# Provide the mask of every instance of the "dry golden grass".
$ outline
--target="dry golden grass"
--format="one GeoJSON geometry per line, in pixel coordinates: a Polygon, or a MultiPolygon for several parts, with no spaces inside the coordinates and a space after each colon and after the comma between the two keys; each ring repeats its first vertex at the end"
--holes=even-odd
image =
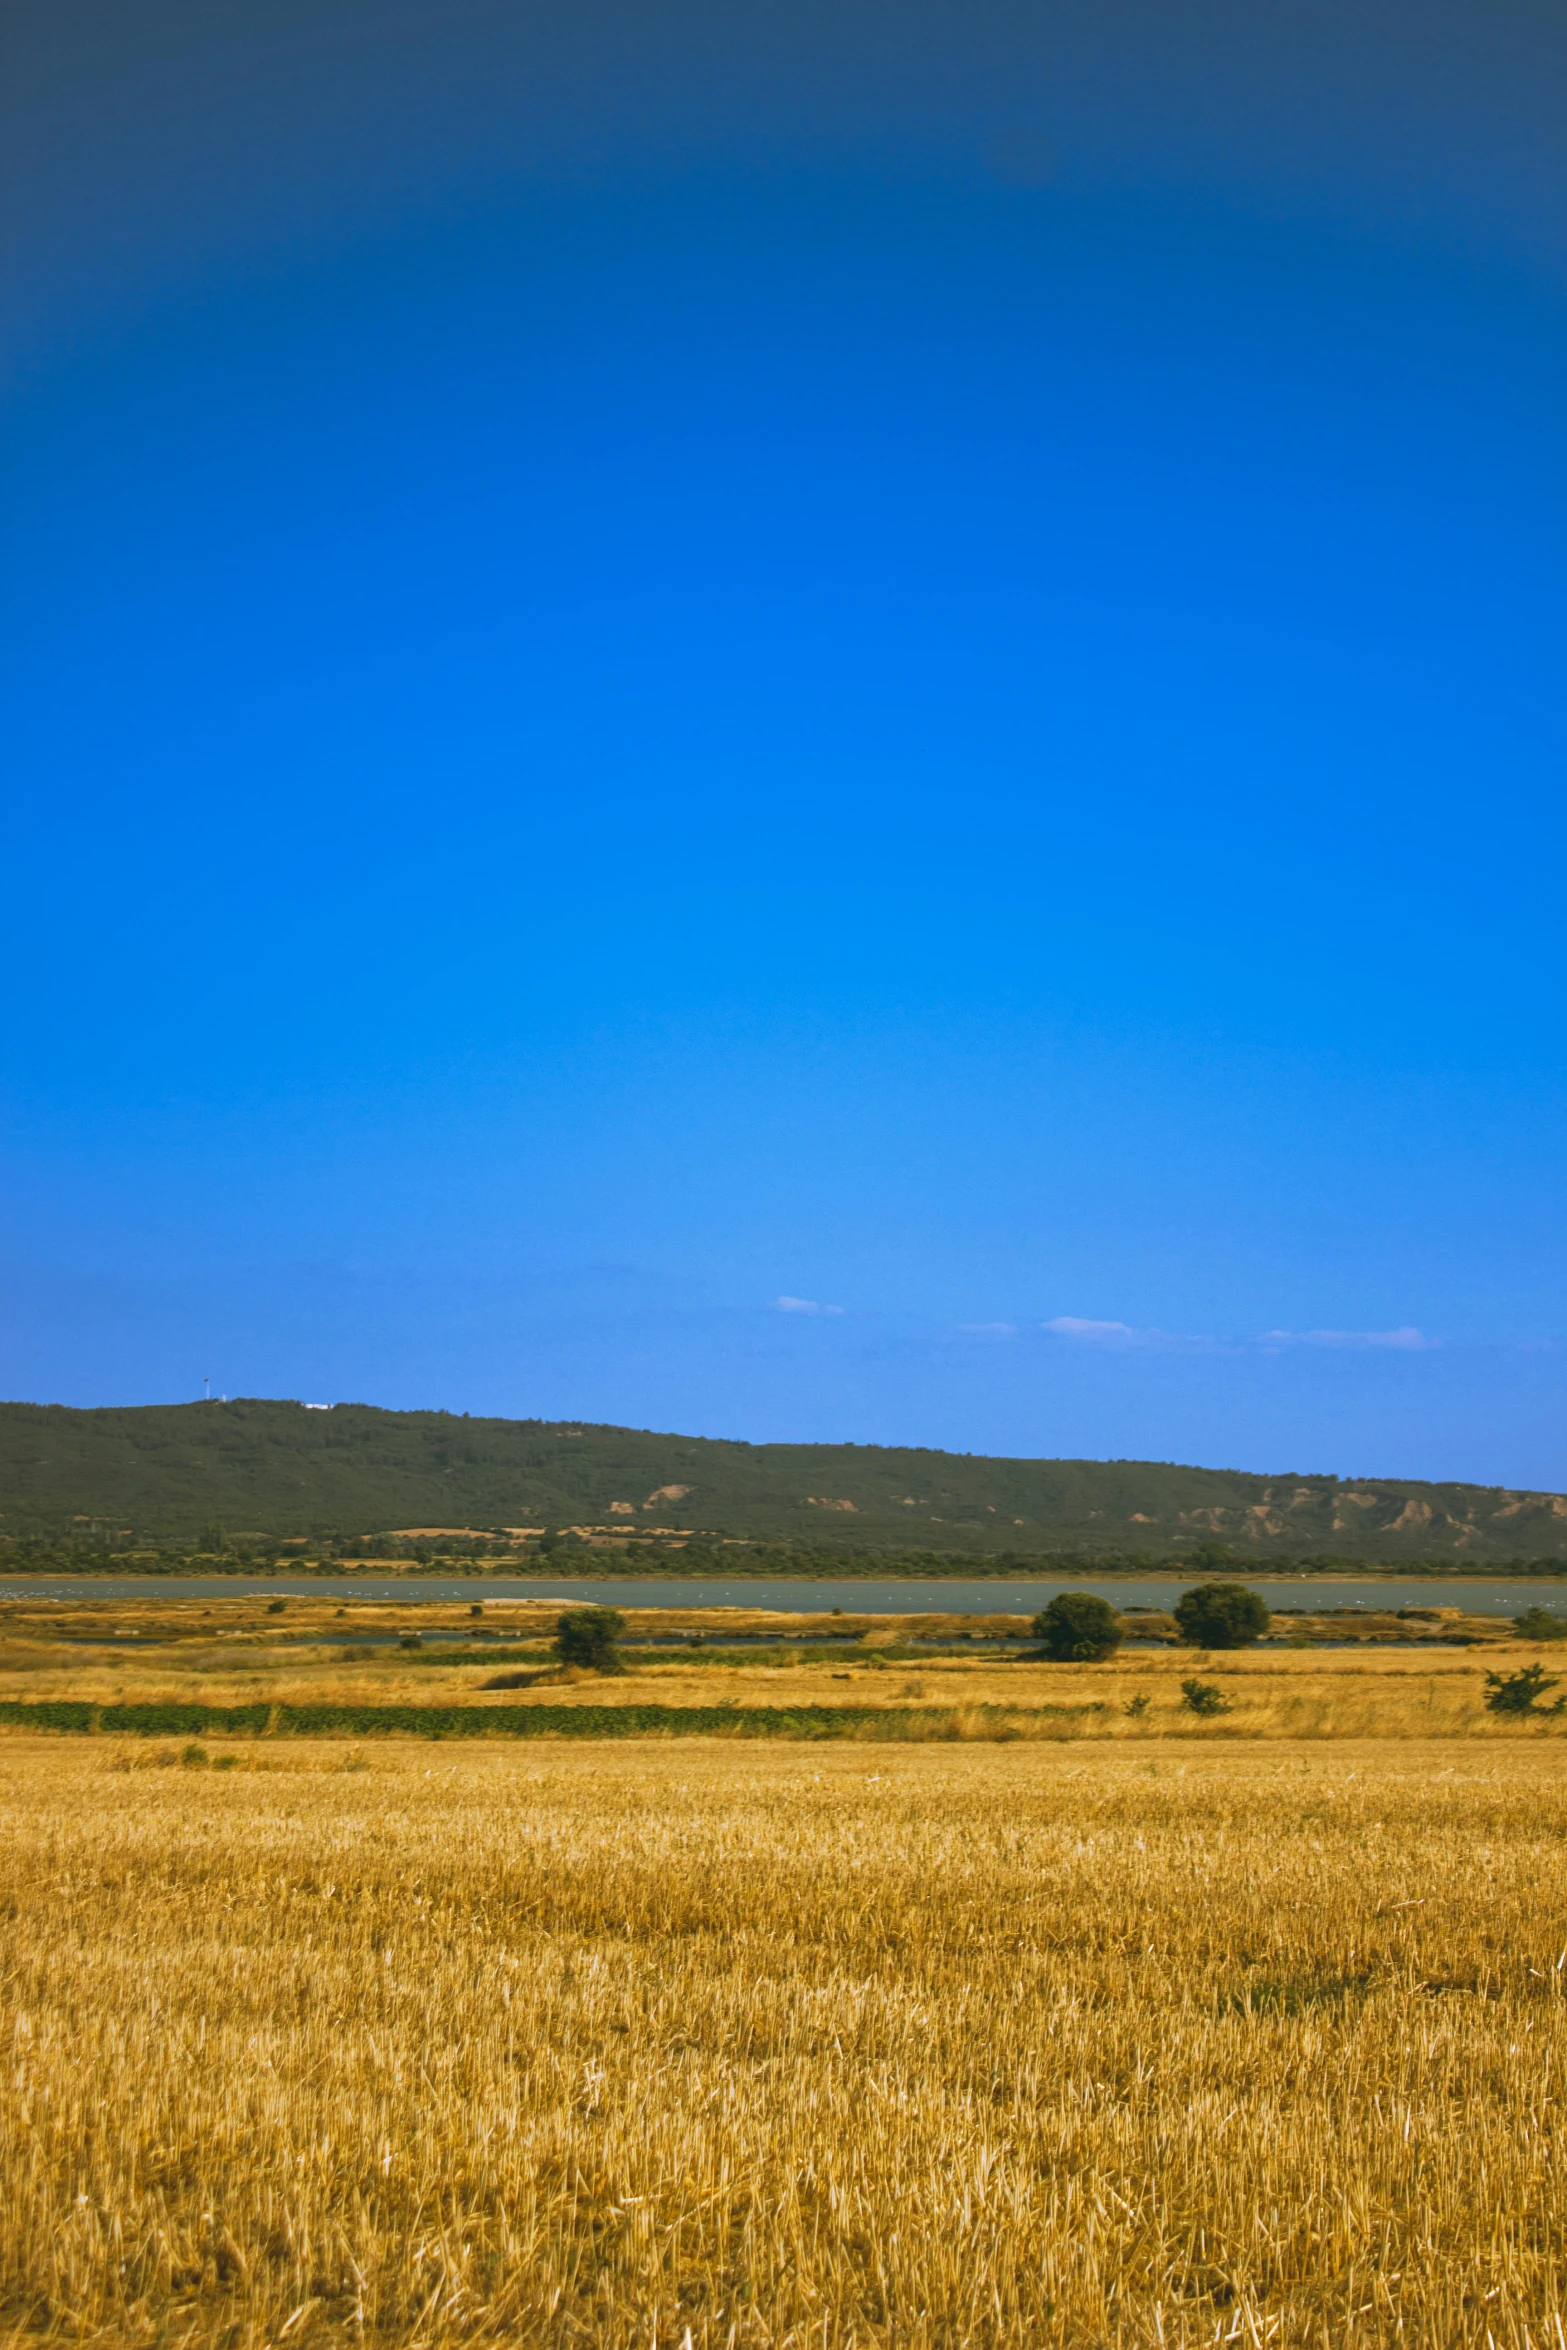
{"type": "Polygon", "coordinates": [[[1567,2043],[1567,1849],[1561,1743],[1544,1736],[1487,1744],[739,1748],[697,1743],[469,1750],[250,1743],[233,1771],[157,1768],[145,1742],[1,1740],[0,2336],[249,2349],[343,2343],[760,2346],[1411,2344],[1561,2350],[1567,2255],[1559,2156],[1567,2043]]]}
{"type": "MultiPolygon", "coordinates": [[[[531,1687],[485,1690],[497,1662],[479,1642],[454,1663],[430,1648],[408,1654],[395,1646],[346,1656],[335,1646],[301,1644],[300,1632],[333,1633],[336,1620],[324,1606],[281,1629],[259,1603],[229,1602],[206,1612],[167,1603],[104,1611],[99,1628],[134,1627],[144,1644],[79,1646],[59,1635],[82,1629],[82,1616],[0,1620],[0,1698],[200,1701],[221,1705],[257,1703],[549,1705],[580,1700],[597,1705],[735,1706],[742,1709],[851,1705],[911,1716],[950,1710],[952,1731],[961,1736],[1142,1742],[1178,1735],[1208,1740],[1462,1737],[1504,1742],[1566,1736],[1563,1723],[1518,1727],[1487,1715],[1482,1699],[1486,1671],[1540,1659],[1552,1673],[1567,1675],[1567,1655],[1496,1632],[1479,1648],[1269,1648],[1203,1656],[1185,1648],[1127,1650],[1106,1666],[1064,1666],[986,1655],[883,1659],[874,1647],[849,1646],[826,1661],[714,1665],[697,1653],[669,1664],[637,1664],[622,1678],[543,1676],[531,1687]],[[1219,1686],[1231,1710],[1217,1721],[1199,1724],[1183,1703],[1181,1681],[1194,1674],[1219,1686]],[[1126,1710],[1139,1697],[1148,1705],[1137,1717],[1126,1710]]],[[[465,1608],[432,1628],[429,1609],[389,1607],[354,1611],[388,1631],[418,1625],[450,1655],[468,1621],[465,1608]]],[[[559,1610],[550,1609],[528,1634],[539,1645],[559,1610]]],[[[949,1734],[938,1721],[922,1734],[949,1734]]]]}

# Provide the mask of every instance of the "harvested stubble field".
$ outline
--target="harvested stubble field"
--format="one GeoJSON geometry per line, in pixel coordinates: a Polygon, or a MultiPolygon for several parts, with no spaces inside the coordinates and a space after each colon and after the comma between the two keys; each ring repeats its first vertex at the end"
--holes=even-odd
{"type": "Polygon", "coordinates": [[[1560,1740],[1527,1732],[1491,1740],[759,1748],[699,1742],[451,1748],[245,1741],[231,1770],[161,1768],[148,1741],[0,1738],[4,2100],[0,2107],[0,2303],[13,2338],[209,2346],[489,2342],[618,2346],[1254,2344],[1560,2346],[1567,2291],[1559,2096],[1567,2050],[1567,1825],[1560,1740]]]}

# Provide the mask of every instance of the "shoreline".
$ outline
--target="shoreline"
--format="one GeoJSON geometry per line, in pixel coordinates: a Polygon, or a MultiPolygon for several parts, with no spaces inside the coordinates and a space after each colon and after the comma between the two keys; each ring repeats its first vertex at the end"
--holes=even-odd
{"type": "Polygon", "coordinates": [[[1322,1568],[1227,1561],[1222,1565],[1042,1568],[991,1570],[957,1560],[949,1571],[913,1573],[903,1568],[804,1566],[797,1570],[704,1564],[685,1572],[662,1564],[655,1568],[581,1564],[529,1572],[522,1568],[466,1569],[460,1566],[378,1562],[368,1566],[246,1565],[160,1571],[116,1566],[0,1571],[0,1599],[10,1595],[13,1587],[98,1581],[132,1583],[154,1589],[176,1582],[210,1584],[245,1582],[274,1586],[293,1580],[309,1586],[387,1582],[441,1582],[480,1585],[598,1581],[644,1585],[725,1581],[775,1584],[845,1582],[902,1585],[972,1582],[1026,1587],[1048,1582],[1170,1583],[1183,1585],[1205,1580],[1327,1584],[1372,1580],[1567,1583],[1567,1562],[1543,1567],[1526,1562],[1388,1564],[1377,1560],[1322,1568]]]}

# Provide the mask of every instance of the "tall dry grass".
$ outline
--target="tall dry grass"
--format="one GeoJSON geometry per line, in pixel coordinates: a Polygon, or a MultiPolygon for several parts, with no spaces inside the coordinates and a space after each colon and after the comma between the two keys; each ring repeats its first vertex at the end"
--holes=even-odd
{"type": "Polygon", "coordinates": [[[236,1770],[149,1768],[146,1747],[0,1741],[0,2305],[12,2338],[215,2346],[348,2343],[730,2346],[1030,2344],[1557,2345],[1567,2288],[1559,2097],[1567,2055],[1567,1860],[1560,1746],[1546,1739],[1493,1745],[737,1749],[691,1745],[517,1751],[250,1747],[236,1770]]]}

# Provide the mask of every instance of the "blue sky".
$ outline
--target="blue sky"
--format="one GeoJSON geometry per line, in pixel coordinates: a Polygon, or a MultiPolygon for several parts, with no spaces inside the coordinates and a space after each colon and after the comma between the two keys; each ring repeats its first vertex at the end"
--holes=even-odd
{"type": "Polygon", "coordinates": [[[1269,35],[1218,8],[666,15],[447,8],[297,10],[21,12],[5,421],[8,987],[0,1388],[49,1401],[138,1403],[221,1389],[611,1420],[692,1430],[1567,1485],[1561,952],[1567,188],[1555,102],[1564,32],[1531,10],[1306,9],[1269,35]]]}

